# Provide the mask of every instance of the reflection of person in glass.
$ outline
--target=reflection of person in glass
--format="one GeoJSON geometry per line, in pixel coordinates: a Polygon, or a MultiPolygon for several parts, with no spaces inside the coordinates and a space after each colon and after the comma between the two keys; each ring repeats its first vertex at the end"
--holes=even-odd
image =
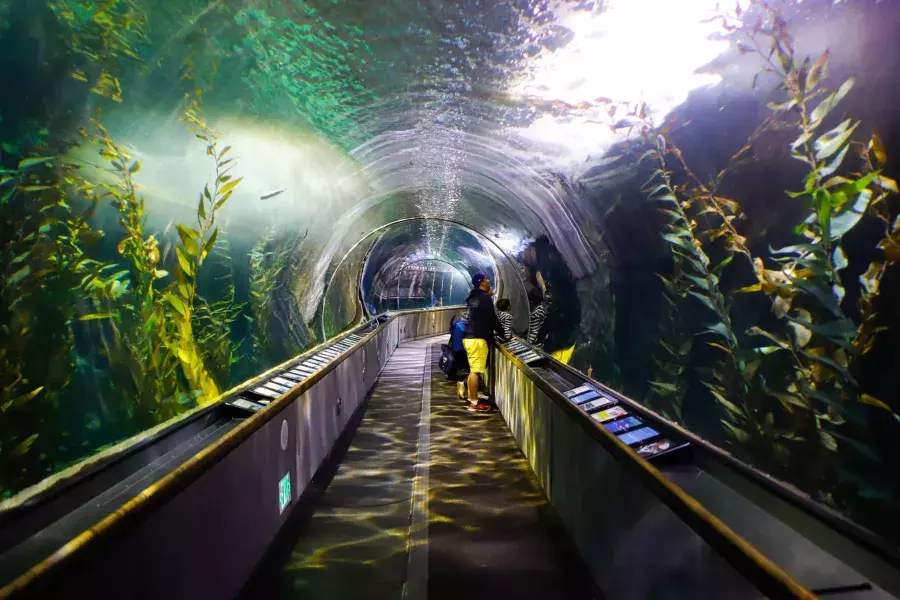
{"type": "Polygon", "coordinates": [[[523,261],[529,268],[532,284],[540,287],[544,295],[543,305],[547,314],[535,335],[528,335],[557,361],[567,364],[573,355],[581,321],[581,309],[574,278],[561,254],[546,236],[542,235],[526,247],[522,255],[523,261]]]}

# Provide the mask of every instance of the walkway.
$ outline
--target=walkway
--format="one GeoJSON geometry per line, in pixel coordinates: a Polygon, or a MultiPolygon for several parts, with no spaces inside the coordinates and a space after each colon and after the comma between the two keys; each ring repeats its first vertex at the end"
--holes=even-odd
{"type": "Polygon", "coordinates": [[[499,413],[470,414],[437,365],[442,337],[403,343],[391,357],[372,393],[361,422],[326,489],[312,494],[291,524],[281,545],[259,572],[244,596],[248,598],[282,598],[394,600],[434,600],[595,598],[594,588],[570,542],[555,524],[549,505],[499,413]]]}

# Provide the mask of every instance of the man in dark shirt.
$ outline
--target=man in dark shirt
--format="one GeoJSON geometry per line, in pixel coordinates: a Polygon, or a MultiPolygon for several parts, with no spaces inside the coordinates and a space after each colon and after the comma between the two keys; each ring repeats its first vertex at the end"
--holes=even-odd
{"type": "Polygon", "coordinates": [[[489,282],[484,274],[478,273],[472,277],[473,289],[466,301],[468,309],[467,321],[463,337],[463,344],[467,354],[470,371],[467,382],[467,396],[469,403],[468,410],[481,412],[491,410],[490,404],[478,399],[479,375],[484,378],[486,374],[489,344],[495,334],[505,340],[503,327],[497,316],[492,299],[493,291],[489,282]]]}

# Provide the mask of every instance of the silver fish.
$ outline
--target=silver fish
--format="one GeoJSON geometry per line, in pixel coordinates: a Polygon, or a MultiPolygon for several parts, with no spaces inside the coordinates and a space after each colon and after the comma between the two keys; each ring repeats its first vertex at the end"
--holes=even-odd
{"type": "Polygon", "coordinates": [[[270,192],[269,192],[261,196],[260,197],[261,200],[266,200],[271,199],[285,192],[287,190],[285,189],[282,189],[270,192]]]}

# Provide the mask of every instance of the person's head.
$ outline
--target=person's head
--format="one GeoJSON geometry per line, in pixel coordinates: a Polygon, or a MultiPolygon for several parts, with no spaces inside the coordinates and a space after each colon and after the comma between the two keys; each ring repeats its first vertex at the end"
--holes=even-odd
{"type": "Polygon", "coordinates": [[[540,304],[542,301],[543,303],[544,295],[539,287],[531,287],[528,292],[528,299],[531,304],[534,305],[540,304]]]}
{"type": "Polygon", "coordinates": [[[537,266],[537,259],[539,248],[545,248],[551,245],[549,238],[545,235],[541,235],[536,238],[534,242],[529,243],[522,252],[522,259],[525,264],[531,266],[537,266]]]}
{"type": "Polygon", "coordinates": [[[532,267],[536,265],[536,244],[533,242],[526,246],[522,252],[522,262],[532,267]]]}
{"type": "Polygon", "coordinates": [[[511,305],[510,300],[506,298],[502,298],[497,301],[496,306],[497,310],[505,312],[509,312],[511,305]]]}
{"type": "Polygon", "coordinates": [[[481,273],[478,273],[473,276],[472,281],[473,288],[477,290],[479,289],[488,293],[492,292],[490,283],[485,274],[481,273]]]}

